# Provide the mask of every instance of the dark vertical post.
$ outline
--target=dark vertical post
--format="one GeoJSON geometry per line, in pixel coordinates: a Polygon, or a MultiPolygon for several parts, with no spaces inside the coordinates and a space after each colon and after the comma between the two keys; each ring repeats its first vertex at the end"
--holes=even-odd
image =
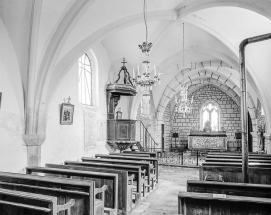
{"type": "Polygon", "coordinates": [[[265,40],[271,39],[271,35],[270,33],[268,34],[262,35],[245,39],[240,44],[239,49],[240,77],[241,99],[241,117],[242,139],[242,164],[243,182],[248,184],[249,180],[248,169],[249,169],[248,156],[248,135],[247,128],[248,130],[247,100],[246,76],[245,55],[245,48],[247,44],[258,42],[265,40]]]}
{"type": "Polygon", "coordinates": [[[246,77],[245,58],[244,52],[245,50],[245,46],[247,43],[246,39],[245,42],[240,44],[240,50],[239,48],[240,53],[239,57],[240,65],[240,78],[241,98],[241,122],[242,142],[242,167],[243,179],[243,183],[248,183],[248,151],[247,132],[247,100],[246,102],[247,96],[246,77]]]}
{"type": "Polygon", "coordinates": [[[197,158],[197,167],[198,165],[198,149],[197,152],[197,156],[196,154],[197,158]]]}

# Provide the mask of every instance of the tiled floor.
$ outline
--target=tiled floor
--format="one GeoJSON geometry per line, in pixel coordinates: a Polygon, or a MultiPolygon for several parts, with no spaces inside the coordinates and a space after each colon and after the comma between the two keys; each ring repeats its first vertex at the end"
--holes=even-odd
{"type": "Polygon", "coordinates": [[[199,170],[196,168],[183,168],[177,167],[159,166],[159,184],[157,189],[133,211],[131,215],[170,215],[177,214],[177,207],[178,191],[186,191],[186,182],[188,179],[195,180],[199,179],[199,170]]]}

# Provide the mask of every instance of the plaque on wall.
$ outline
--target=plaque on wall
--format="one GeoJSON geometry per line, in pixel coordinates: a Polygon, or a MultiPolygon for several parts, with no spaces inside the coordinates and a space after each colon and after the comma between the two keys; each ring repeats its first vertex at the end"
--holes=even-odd
{"type": "Polygon", "coordinates": [[[84,111],[84,147],[86,151],[96,148],[97,136],[97,117],[96,113],[87,111],[84,111]]]}

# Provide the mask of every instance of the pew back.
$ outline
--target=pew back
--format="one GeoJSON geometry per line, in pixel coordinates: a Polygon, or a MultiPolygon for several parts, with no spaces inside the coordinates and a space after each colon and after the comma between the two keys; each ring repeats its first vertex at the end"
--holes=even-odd
{"type": "Polygon", "coordinates": [[[226,182],[221,182],[192,180],[187,180],[187,192],[208,193],[224,194],[229,195],[243,196],[256,197],[267,198],[271,198],[271,185],[257,184],[238,183],[226,182]]]}
{"type": "Polygon", "coordinates": [[[138,151],[140,152],[134,151],[123,151],[123,153],[132,154],[136,154],[134,155],[138,154],[149,155],[150,157],[157,158],[157,152],[146,152],[138,151]]]}
{"type": "MultiPolygon", "coordinates": [[[[27,167],[26,170],[27,174],[38,173],[44,173],[51,176],[78,179],[95,181],[95,185],[96,189],[95,190],[108,183],[112,183],[112,190],[109,190],[106,194],[105,192],[105,197],[104,201],[105,207],[114,209],[117,213],[117,207],[118,203],[117,199],[118,193],[117,183],[118,177],[116,174],[107,173],[91,172],[81,171],[66,169],[51,168],[45,167],[27,167]],[[101,177],[105,178],[103,179],[105,180],[100,180],[101,177]]],[[[46,166],[50,165],[51,164],[46,164],[46,166]]]]}
{"type": "MultiPolygon", "coordinates": [[[[134,175],[128,176],[128,171],[119,170],[102,168],[91,167],[87,165],[88,163],[81,162],[77,161],[66,161],[65,160],[64,165],[72,166],[76,166],[80,167],[81,166],[86,168],[87,167],[89,171],[97,172],[101,172],[118,174],[118,176],[119,202],[122,202],[124,210],[124,214],[128,214],[128,212],[132,210],[132,203],[133,205],[132,198],[132,183],[134,179],[134,175]]],[[[139,204],[138,203],[140,199],[140,194],[136,195],[136,200],[135,204],[139,204]]]]}
{"type": "MultiPolygon", "coordinates": [[[[203,163],[199,168],[199,178],[203,181],[206,175],[209,174],[215,174],[223,176],[223,180],[226,182],[231,182],[242,183],[243,181],[242,168],[242,164],[240,163],[217,163],[212,162],[208,163],[203,163]]],[[[270,164],[249,163],[249,183],[258,184],[271,184],[271,177],[270,164]]]]}
{"type": "Polygon", "coordinates": [[[110,155],[100,154],[96,154],[95,157],[98,158],[108,159],[121,160],[125,160],[126,163],[129,162],[131,163],[137,161],[137,162],[141,161],[146,161],[153,165],[155,170],[155,174],[157,182],[158,184],[158,159],[155,158],[143,157],[130,156],[128,157],[117,155],[110,155]]]}
{"type": "Polygon", "coordinates": [[[227,215],[238,215],[242,214],[253,215],[269,215],[271,210],[271,203],[270,199],[262,198],[249,197],[228,195],[224,198],[225,197],[215,196],[214,194],[206,193],[181,192],[180,192],[178,196],[178,214],[185,215],[196,214],[207,215],[212,214],[216,215],[220,214],[227,215]]]}
{"type": "Polygon", "coordinates": [[[137,154],[123,153],[109,153],[109,155],[125,156],[130,157],[135,157],[133,156],[140,157],[150,157],[150,155],[148,154],[143,154],[135,153],[137,154]]]}
{"type": "Polygon", "coordinates": [[[57,215],[57,198],[55,197],[37,194],[29,193],[18,191],[3,189],[0,188],[0,214],[7,215],[7,214],[14,215],[57,215]]]}
{"type": "Polygon", "coordinates": [[[57,203],[59,206],[62,205],[67,207],[71,202],[72,199],[75,203],[71,209],[71,214],[78,215],[94,214],[94,182],[86,182],[77,180],[63,179],[53,178],[51,177],[33,176],[22,174],[0,172],[0,188],[27,192],[57,197],[57,203]]]}
{"type": "MultiPolygon", "coordinates": [[[[119,195],[115,197],[118,198],[118,208],[120,211],[120,213],[122,213],[126,211],[127,209],[126,210],[127,205],[124,205],[123,202],[123,198],[128,196],[127,195],[128,191],[128,187],[125,188],[124,185],[119,179],[122,179],[122,174],[119,170],[119,172],[110,173],[108,172],[104,172],[98,171],[101,173],[118,175],[118,182],[117,180],[118,186],[118,193],[119,195]],[[121,195],[125,192],[122,190],[125,190],[126,195],[124,196],[121,195]],[[120,174],[120,178],[119,176],[120,174]]],[[[92,172],[97,173],[90,168],[85,166],[73,165],[67,165],[67,162],[65,162],[65,165],[47,164],[46,165],[47,167],[52,168],[69,169],[83,171],[92,172]]],[[[112,187],[112,183],[107,183],[106,179],[105,181],[101,175],[102,180],[104,180],[104,184],[108,186],[108,189],[109,191],[115,189],[112,187]]]]}
{"type": "Polygon", "coordinates": [[[124,171],[128,171],[128,174],[132,175],[132,173],[135,177],[136,182],[137,180],[137,193],[139,193],[141,197],[141,188],[142,184],[141,179],[141,172],[142,174],[141,167],[139,166],[125,165],[121,165],[105,163],[91,162],[87,162],[87,160],[82,159],[83,163],[85,163],[84,165],[88,166],[89,167],[101,168],[108,169],[120,170],[124,171]]]}

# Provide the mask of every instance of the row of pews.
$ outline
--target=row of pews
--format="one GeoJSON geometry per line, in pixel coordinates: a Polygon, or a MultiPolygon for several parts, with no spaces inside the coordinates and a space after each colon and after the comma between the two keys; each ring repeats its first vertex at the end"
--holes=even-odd
{"type": "Polygon", "coordinates": [[[271,215],[271,155],[250,153],[249,156],[249,183],[242,183],[242,155],[239,153],[229,153],[209,152],[204,163],[199,168],[199,181],[195,180],[187,180],[187,192],[180,192],[178,196],[178,214],[186,215],[191,214],[213,215],[224,214],[238,215],[242,214],[255,215],[271,215]]]}
{"type": "Polygon", "coordinates": [[[133,209],[148,195],[157,187],[158,179],[158,165],[156,153],[140,152],[126,152],[122,153],[112,153],[108,155],[102,154],[96,154],[95,158],[83,157],[81,161],[65,161],[63,165],[57,164],[46,164],[45,167],[26,167],[26,174],[20,174],[4,172],[0,172],[0,214],[29,215],[98,215],[108,214],[110,215],[125,214],[130,214],[133,209]]]}

